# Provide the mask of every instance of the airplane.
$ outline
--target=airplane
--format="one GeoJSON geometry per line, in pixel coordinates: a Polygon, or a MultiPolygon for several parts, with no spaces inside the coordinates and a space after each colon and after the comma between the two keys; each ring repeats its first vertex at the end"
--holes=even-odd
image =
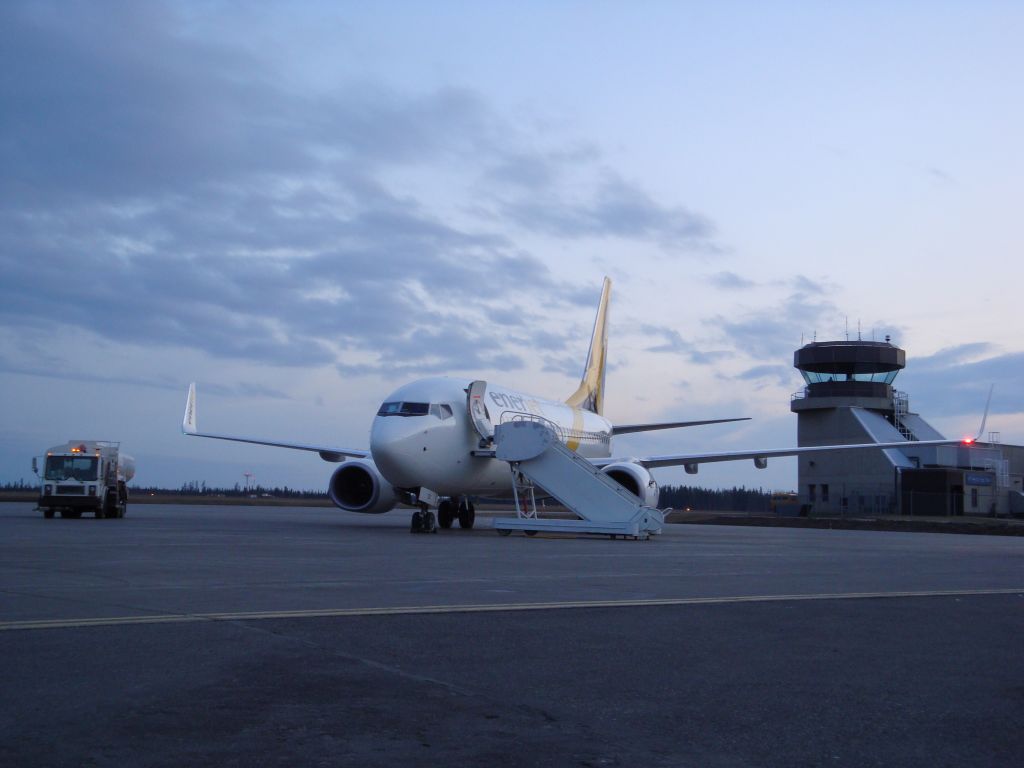
{"type": "MultiPolygon", "coordinates": [[[[659,488],[649,470],[660,467],[682,466],[693,475],[703,463],[752,459],[757,468],[766,468],[768,459],[840,450],[873,450],[908,447],[908,441],[879,443],[618,458],[612,456],[612,439],[615,435],[749,420],[745,417],[615,425],[603,415],[611,280],[605,276],[583,375],[577,390],[563,401],[546,399],[481,380],[436,377],[417,380],[400,387],[385,398],[372,421],[368,450],[202,432],[197,427],[195,382],[189,388],[181,431],[188,435],[315,452],[326,461],[340,463],[328,482],[328,496],[338,508],[355,513],[378,514],[390,511],[402,502],[416,507],[410,529],[415,532],[436,532],[437,528],[449,529],[457,519],[461,528],[471,529],[475,521],[474,498],[512,496],[513,480],[509,464],[487,449],[492,443],[495,425],[524,420],[540,421],[550,428],[558,439],[638,497],[645,505],[657,507],[659,488]]],[[[913,441],[914,446],[956,444],[959,440],[913,441]]]]}

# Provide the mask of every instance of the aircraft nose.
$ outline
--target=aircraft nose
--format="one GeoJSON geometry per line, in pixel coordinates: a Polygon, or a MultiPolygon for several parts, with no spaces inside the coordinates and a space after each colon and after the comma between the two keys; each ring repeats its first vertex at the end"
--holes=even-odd
{"type": "Polygon", "coordinates": [[[376,417],[371,428],[370,441],[370,451],[375,464],[386,479],[394,485],[402,487],[414,487],[420,485],[419,479],[413,472],[417,450],[422,451],[422,435],[424,431],[414,420],[400,417],[376,417]]]}

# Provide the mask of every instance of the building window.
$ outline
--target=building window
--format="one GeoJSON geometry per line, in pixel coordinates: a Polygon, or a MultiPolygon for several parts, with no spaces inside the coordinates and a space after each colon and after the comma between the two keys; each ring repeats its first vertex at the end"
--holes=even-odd
{"type": "Polygon", "coordinates": [[[829,484],[821,484],[821,498],[822,502],[829,502],[829,484]]]}
{"type": "Polygon", "coordinates": [[[978,488],[971,488],[971,505],[972,509],[977,509],[978,505],[978,488]]]}
{"type": "Polygon", "coordinates": [[[808,489],[808,497],[810,502],[813,503],[816,501],[816,484],[809,484],[808,489]]]}

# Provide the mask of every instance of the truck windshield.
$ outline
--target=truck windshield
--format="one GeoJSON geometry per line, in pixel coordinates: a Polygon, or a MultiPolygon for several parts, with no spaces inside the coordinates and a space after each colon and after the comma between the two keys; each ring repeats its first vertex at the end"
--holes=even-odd
{"type": "Polygon", "coordinates": [[[82,456],[48,456],[46,460],[44,476],[46,480],[58,481],[69,480],[88,481],[97,479],[98,458],[94,457],[82,456]]]}

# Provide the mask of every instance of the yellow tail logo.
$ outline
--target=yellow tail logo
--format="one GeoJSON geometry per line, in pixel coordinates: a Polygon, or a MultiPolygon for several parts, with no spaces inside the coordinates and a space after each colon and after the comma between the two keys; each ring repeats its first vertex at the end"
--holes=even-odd
{"type": "Polygon", "coordinates": [[[605,276],[601,296],[595,321],[585,369],[578,390],[565,401],[568,405],[585,409],[601,415],[603,411],[604,388],[607,347],[607,324],[611,287],[611,280],[605,276]]]}

